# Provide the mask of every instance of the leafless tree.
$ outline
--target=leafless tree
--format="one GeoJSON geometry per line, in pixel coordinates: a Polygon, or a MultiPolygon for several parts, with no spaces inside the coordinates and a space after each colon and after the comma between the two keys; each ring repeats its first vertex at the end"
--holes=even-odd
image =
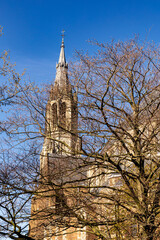
{"type": "Polygon", "coordinates": [[[112,230],[112,234],[115,238],[120,239],[137,236],[140,239],[158,239],[159,234],[160,214],[160,177],[159,173],[160,169],[159,150],[159,120],[160,92],[159,79],[160,75],[159,68],[160,54],[159,47],[149,43],[142,43],[136,38],[126,42],[112,42],[108,44],[93,43],[97,51],[92,57],[82,52],[77,52],[78,60],[73,69],[71,74],[78,87],[79,99],[80,123],[79,130],[83,140],[83,154],[90,157],[94,158],[93,164],[90,168],[90,177],[100,173],[100,176],[92,184],[98,190],[98,194],[91,193],[95,198],[94,203],[102,203],[102,210],[100,219],[112,230]]]}
{"type": "MultiPolygon", "coordinates": [[[[50,172],[44,173],[39,172],[38,160],[39,148],[44,138],[55,141],[51,136],[46,135],[45,128],[45,115],[47,100],[47,90],[31,87],[22,93],[20,100],[21,104],[17,106],[16,112],[9,116],[4,125],[10,146],[18,146],[14,153],[20,154],[20,145],[24,154],[26,148],[25,141],[30,143],[28,153],[20,162],[30,164],[21,169],[18,162],[15,169],[12,164],[13,174],[9,179],[3,190],[8,192],[8,186],[12,186],[11,191],[16,202],[15,193],[20,191],[20,197],[28,202],[21,208],[17,208],[16,222],[20,227],[25,216],[27,223],[31,220],[37,230],[42,228],[46,230],[46,237],[63,234],[67,230],[84,229],[99,239],[139,239],[154,240],[159,238],[160,211],[159,140],[159,74],[160,54],[159,47],[153,44],[141,42],[136,38],[126,42],[103,44],[96,42],[92,43],[96,49],[96,53],[91,56],[83,52],[77,52],[77,57],[72,66],[70,77],[78,90],[79,127],[78,133],[82,140],[82,149],[74,156],[67,157],[60,162],[55,156],[50,157],[50,172]],[[36,209],[32,209],[32,216],[26,211],[20,222],[18,219],[19,213],[25,211],[32,196],[32,202],[37,202],[36,209]],[[59,228],[59,232],[53,231],[55,226],[59,228]],[[19,181],[14,182],[14,174],[19,181]],[[35,156],[35,161],[28,160],[35,156]],[[31,143],[36,140],[36,146],[31,143]]],[[[19,237],[18,232],[6,227],[6,232],[10,231],[10,237],[19,237]]],[[[9,195],[5,194],[4,207],[8,199],[9,195]]],[[[26,236],[25,231],[21,228],[20,235],[26,236]]],[[[11,161],[17,162],[17,156],[11,161]]],[[[40,240],[43,235],[39,235],[40,240]]]]}
{"type": "MultiPolygon", "coordinates": [[[[36,151],[38,144],[30,146],[28,143],[27,147],[23,148],[23,152],[16,149],[12,147],[17,144],[14,144],[9,134],[9,130],[8,126],[14,125],[11,119],[11,114],[12,110],[18,108],[22,103],[21,99],[24,92],[32,88],[30,84],[22,84],[21,80],[24,74],[24,72],[21,74],[17,73],[15,64],[11,63],[9,55],[9,52],[4,50],[0,56],[0,110],[1,114],[0,127],[1,138],[0,151],[0,236],[4,238],[10,237],[10,239],[30,239],[26,233],[27,231],[26,226],[30,212],[31,193],[34,187],[33,184],[33,177],[36,181],[36,172],[38,169],[36,164],[36,170],[33,174],[33,167],[35,170],[35,164],[37,156],[36,151]],[[7,137],[4,141],[5,135],[7,137]],[[11,120],[9,124],[9,119],[11,120]],[[31,175],[31,171],[33,175],[31,175]]],[[[3,35],[2,31],[3,27],[0,27],[0,37],[3,35]]],[[[16,135],[16,127],[14,132],[16,135]]]]}

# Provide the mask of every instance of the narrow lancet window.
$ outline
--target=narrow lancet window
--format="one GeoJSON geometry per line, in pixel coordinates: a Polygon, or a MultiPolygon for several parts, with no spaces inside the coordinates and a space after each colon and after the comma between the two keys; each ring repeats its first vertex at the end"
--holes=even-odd
{"type": "Polygon", "coordinates": [[[67,127],[66,126],[66,104],[67,103],[63,102],[61,103],[60,104],[60,112],[59,110],[60,116],[59,115],[60,120],[60,126],[63,128],[67,127]]]}
{"type": "Polygon", "coordinates": [[[53,123],[53,127],[55,127],[57,123],[57,105],[58,104],[54,103],[52,105],[52,109],[53,123]]]}
{"type": "Polygon", "coordinates": [[[58,190],[56,190],[55,195],[56,193],[55,200],[55,211],[57,215],[61,214],[65,214],[64,213],[66,210],[66,204],[65,197],[62,191],[58,190]]]}

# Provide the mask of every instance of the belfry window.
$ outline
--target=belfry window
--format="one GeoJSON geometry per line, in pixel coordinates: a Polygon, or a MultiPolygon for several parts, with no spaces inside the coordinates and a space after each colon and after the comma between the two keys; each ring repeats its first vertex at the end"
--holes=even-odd
{"type": "Polygon", "coordinates": [[[55,127],[57,123],[57,105],[58,104],[54,103],[52,105],[52,109],[53,123],[53,127],[55,127]]]}
{"type": "Polygon", "coordinates": [[[66,127],[66,103],[64,102],[61,103],[60,101],[60,106],[59,113],[60,117],[59,115],[60,121],[60,126],[64,128],[66,127]]]}

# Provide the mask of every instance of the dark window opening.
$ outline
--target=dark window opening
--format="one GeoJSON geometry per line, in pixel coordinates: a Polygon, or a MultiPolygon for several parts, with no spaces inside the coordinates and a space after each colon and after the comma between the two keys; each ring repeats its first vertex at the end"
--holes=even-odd
{"type": "Polygon", "coordinates": [[[56,191],[55,204],[55,210],[57,215],[64,215],[66,211],[66,204],[65,197],[62,191],[56,191]]]}
{"type": "Polygon", "coordinates": [[[66,128],[66,104],[67,103],[64,102],[60,103],[60,107],[59,114],[60,116],[59,115],[60,121],[60,125],[62,128],[66,128]]]}
{"type": "Polygon", "coordinates": [[[55,102],[53,105],[52,103],[52,108],[53,122],[53,127],[55,127],[57,123],[57,105],[55,102]]]}

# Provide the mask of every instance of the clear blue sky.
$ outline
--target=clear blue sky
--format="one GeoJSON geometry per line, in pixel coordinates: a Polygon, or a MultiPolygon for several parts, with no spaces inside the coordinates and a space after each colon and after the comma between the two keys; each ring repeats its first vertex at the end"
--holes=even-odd
{"type": "Polygon", "coordinates": [[[11,60],[17,64],[17,70],[21,72],[25,68],[27,73],[25,77],[36,82],[51,82],[54,78],[56,61],[58,61],[61,41],[61,30],[65,28],[66,34],[65,41],[67,61],[71,59],[75,49],[88,49],[87,39],[96,39],[101,42],[110,41],[111,39],[120,40],[125,40],[131,38],[136,34],[139,34],[141,38],[147,38],[159,44],[160,38],[160,0],[91,0],[70,0],[66,1],[62,0],[0,0],[0,24],[4,29],[4,34],[0,39],[0,52],[4,49],[10,50],[11,60]]]}

